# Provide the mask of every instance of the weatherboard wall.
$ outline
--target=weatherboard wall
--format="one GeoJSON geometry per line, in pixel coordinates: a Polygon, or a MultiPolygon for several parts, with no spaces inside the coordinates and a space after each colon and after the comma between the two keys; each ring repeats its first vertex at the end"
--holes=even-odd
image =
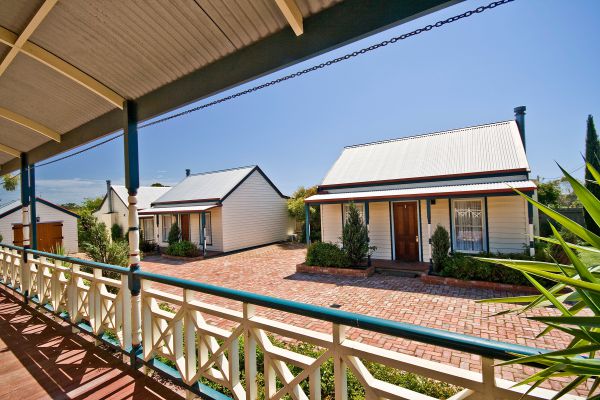
{"type": "MultiPolygon", "coordinates": [[[[39,223],[54,222],[58,222],[62,223],[62,232],[63,238],[62,243],[67,253],[74,253],[78,252],[77,219],[75,216],[66,213],[38,201],[36,204],[37,217],[39,218],[39,223]]],[[[12,244],[14,239],[12,226],[16,224],[22,224],[22,210],[18,209],[0,219],[0,233],[3,239],[2,242],[12,244]]]]}
{"type": "Polygon", "coordinates": [[[221,209],[222,219],[223,251],[227,252],[250,247],[286,240],[293,230],[287,211],[286,201],[264,178],[258,171],[253,171],[224,201],[221,209]]]}

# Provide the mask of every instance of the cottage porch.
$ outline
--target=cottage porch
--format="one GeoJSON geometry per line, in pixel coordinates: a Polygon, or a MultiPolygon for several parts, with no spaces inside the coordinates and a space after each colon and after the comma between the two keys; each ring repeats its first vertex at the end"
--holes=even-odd
{"type": "MultiPolygon", "coordinates": [[[[158,3],[40,1],[3,3],[0,37],[3,46],[0,74],[4,89],[0,118],[4,134],[0,136],[0,175],[20,170],[24,246],[0,245],[1,293],[13,294],[23,302],[19,307],[44,310],[79,333],[112,347],[126,356],[108,367],[114,379],[81,386],[76,394],[86,398],[93,386],[116,393],[121,370],[125,382],[145,383],[139,372],[154,370],[186,389],[186,396],[223,399],[227,396],[201,383],[201,377],[219,385],[235,399],[257,399],[257,349],[264,352],[265,398],[276,399],[288,394],[296,399],[321,398],[321,365],[333,358],[336,400],[347,398],[347,370],[358,378],[369,398],[431,398],[374,378],[364,365],[364,359],[457,385],[460,389],[453,398],[517,398],[527,387],[512,388],[513,382],[495,378],[495,360],[511,359],[514,353],[532,355],[540,352],[536,349],[397,322],[146,272],[140,260],[137,197],[140,184],[138,129],[158,122],[153,119],[188,104],[202,100],[282,68],[455,3],[447,0],[415,1],[381,1],[374,7],[361,1],[321,2],[291,1],[255,2],[259,12],[248,4],[231,10],[220,1],[207,10],[193,2],[174,2],[167,11],[158,3]],[[108,141],[123,136],[124,174],[128,195],[129,268],[35,250],[35,170],[55,156],[116,132],[108,141]],[[350,326],[473,354],[481,367],[481,373],[437,363],[348,339],[345,332],[350,326]],[[320,347],[325,352],[317,358],[282,349],[270,341],[273,334],[320,347]],[[326,335],[293,323],[295,315],[314,318],[331,326],[326,335]],[[256,316],[256,306],[287,312],[291,318],[282,322],[256,316]],[[235,309],[196,300],[198,292],[237,302],[235,309]],[[232,331],[214,326],[213,318],[229,321],[232,331]],[[240,366],[240,339],[244,338],[244,365],[240,366]],[[298,376],[291,374],[290,363],[303,370],[298,376]],[[154,289],[153,283],[165,285],[169,290],[154,289]],[[300,385],[309,382],[307,391],[300,385]]],[[[60,361],[42,355],[43,362],[34,362],[40,373],[52,377],[33,393],[50,399],[58,392],[50,385],[60,361]]],[[[26,370],[33,365],[27,360],[10,363],[15,370],[0,374],[0,386],[6,386],[13,371],[30,383],[26,370]]],[[[19,354],[21,341],[6,340],[2,357],[19,354]]],[[[502,1],[440,23],[439,27],[498,6],[502,1]]],[[[531,399],[551,398],[554,392],[537,388],[525,397],[531,399]]],[[[256,91],[259,87],[205,104],[180,115],[256,91]]],[[[152,398],[155,394],[135,390],[132,397],[152,398]]],[[[64,340],[56,343],[61,352],[71,349],[64,340]]],[[[42,344],[44,334],[35,336],[36,347],[42,344]]],[[[436,28],[438,24],[418,30],[418,34],[436,28]]],[[[5,333],[20,321],[12,319],[5,333]]],[[[386,43],[395,43],[415,33],[386,43]]]]}

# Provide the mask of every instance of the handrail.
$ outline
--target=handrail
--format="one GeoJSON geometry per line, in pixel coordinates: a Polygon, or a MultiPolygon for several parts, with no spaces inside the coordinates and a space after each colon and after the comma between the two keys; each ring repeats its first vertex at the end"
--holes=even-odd
{"type": "Polygon", "coordinates": [[[0,243],[0,246],[19,251],[24,251],[30,254],[49,258],[66,262],[73,263],[112,272],[127,274],[130,272],[129,268],[88,260],[67,256],[31,249],[25,249],[19,246],[11,245],[0,243]]]}
{"type": "Polygon", "coordinates": [[[407,339],[491,358],[503,360],[514,359],[515,354],[528,355],[536,355],[548,352],[548,350],[491,340],[448,331],[389,320],[381,318],[334,309],[243,291],[147,272],[141,270],[131,271],[127,268],[34,250],[12,245],[0,244],[0,246],[32,254],[110,271],[126,274],[133,273],[134,277],[208,294],[300,315],[319,319],[346,326],[369,330],[380,333],[407,339]]]}

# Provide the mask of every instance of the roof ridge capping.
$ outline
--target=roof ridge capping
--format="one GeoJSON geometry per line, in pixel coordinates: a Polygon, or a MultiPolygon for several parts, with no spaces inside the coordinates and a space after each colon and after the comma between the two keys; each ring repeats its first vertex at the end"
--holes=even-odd
{"type": "Polygon", "coordinates": [[[211,174],[216,173],[227,172],[237,170],[245,169],[249,169],[258,167],[258,165],[246,165],[248,166],[243,166],[218,170],[202,172],[194,173],[192,173],[188,176],[197,176],[211,174]]]}
{"type": "Polygon", "coordinates": [[[397,138],[383,140],[352,145],[344,146],[344,149],[355,148],[388,143],[407,140],[416,139],[424,137],[435,136],[446,134],[456,133],[461,131],[472,130],[476,128],[480,128],[490,126],[507,124],[515,121],[513,120],[505,120],[491,123],[476,125],[454,129],[439,131],[428,133],[420,134],[397,138]]]}

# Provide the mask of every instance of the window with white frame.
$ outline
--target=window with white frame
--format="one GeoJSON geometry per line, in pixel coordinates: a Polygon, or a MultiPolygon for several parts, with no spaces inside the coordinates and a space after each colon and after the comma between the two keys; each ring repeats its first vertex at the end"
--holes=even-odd
{"type": "Polygon", "coordinates": [[[140,219],[141,223],[140,225],[141,231],[141,235],[140,235],[143,241],[148,241],[153,242],[154,240],[154,219],[152,218],[142,218],[140,219]]]}
{"type": "Polygon", "coordinates": [[[470,252],[474,253],[484,251],[484,221],[483,200],[479,199],[470,199],[466,200],[452,200],[453,209],[454,251],[461,252],[470,252]]]}
{"type": "MultiPolygon", "coordinates": [[[[343,226],[345,225],[350,206],[350,203],[345,203],[344,205],[343,203],[342,214],[342,222],[343,226]]],[[[362,221],[364,222],[364,204],[362,203],[354,203],[358,211],[362,221]]]]}
{"type": "Polygon", "coordinates": [[[210,247],[213,243],[212,242],[212,222],[211,213],[206,211],[205,216],[205,231],[206,245],[210,247]]]}
{"type": "Polygon", "coordinates": [[[162,215],[161,217],[162,229],[162,241],[164,242],[168,242],[168,238],[169,232],[173,224],[176,223],[175,219],[173,215],[162,215]]]}

